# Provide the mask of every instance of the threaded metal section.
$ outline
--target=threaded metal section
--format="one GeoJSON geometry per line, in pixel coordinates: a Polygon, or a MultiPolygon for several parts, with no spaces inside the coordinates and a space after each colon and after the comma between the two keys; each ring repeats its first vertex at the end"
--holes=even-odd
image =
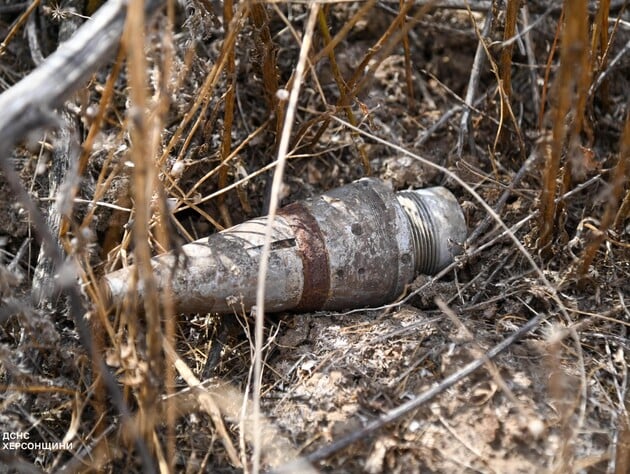
{"type": "Polygon", "coordinates": [[[439,260],[439,244],[437,241],[437,232],[436,223],[429,208],[423,199],[417,194],[413,192],[402,191],[397,193],[397,197],[406,214],[410,224],[412,235],[415,258],[415,270],[417,274],[433,274],[438,270],[439,260]]]}

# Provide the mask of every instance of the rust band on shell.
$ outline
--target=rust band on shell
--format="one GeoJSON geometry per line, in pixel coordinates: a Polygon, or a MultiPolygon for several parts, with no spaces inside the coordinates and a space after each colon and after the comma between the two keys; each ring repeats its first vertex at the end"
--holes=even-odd
{"type": "Polygon", "coordinates": [[[296,310],[301,311],[311,311],[321,309],[329,298],[330,286],[330,274],[328,254],[322,233],[316,220],[302,203],[298,202],[289,205],[279,210],[278,214],[285,218],[293,230],[296,238],[296,243],[302,259],[304,277],[302,295],[296,310]]]}

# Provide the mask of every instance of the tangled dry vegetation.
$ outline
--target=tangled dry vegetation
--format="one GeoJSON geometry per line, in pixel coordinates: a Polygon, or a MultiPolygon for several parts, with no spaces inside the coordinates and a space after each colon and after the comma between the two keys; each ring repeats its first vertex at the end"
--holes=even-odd
{"type": "Polygon", "coordinates": [[[630,238],[630,15],[625,1],[547,0],[466,1],[378,0],[315,3],[194,0],[149,1],[1,0],[0,5],[0,110],[0,419],[2,472],[256,472],[261,469],[289,472],[630,472],[630,432],[628,409],[630,238]],[[265,212],[269,207],[310,196],[368,174],[388,179],[397,189],[443,184],[458,195],[471,232],[457,261],[435,277],[419,276],[399,300],[381,308],[335,313],[266,315],[264,330],[252,315],[177,314],[166,296],[151,293],[149,257],[265,212]],[[114,309],[107,306],[98,283],[103,274],[134,262],[149,296],[114,309]],[[272,187],[272,174],[285,163],[282,187],[272,187]]]}

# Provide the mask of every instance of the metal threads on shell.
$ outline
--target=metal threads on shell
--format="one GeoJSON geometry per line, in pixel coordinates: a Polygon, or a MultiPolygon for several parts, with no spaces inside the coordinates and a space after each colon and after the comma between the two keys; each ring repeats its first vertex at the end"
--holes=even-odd
{"type": "Polygon", "coordinates": [[[438,270],[439,260],[439,244],[437,241],[437,234],[436,223],[433,218],[432,213],[422,198],[416,193],[409,191],[402,191],[397,194],[398,199],[406,214],[409,220],[412,233],[413,245],[415,256],[415,267],[416,273],[429,274],[433,274],[438,270]]]}

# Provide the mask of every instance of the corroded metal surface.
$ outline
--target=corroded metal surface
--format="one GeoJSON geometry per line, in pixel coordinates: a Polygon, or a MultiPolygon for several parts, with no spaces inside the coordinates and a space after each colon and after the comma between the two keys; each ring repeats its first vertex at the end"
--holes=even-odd
{"type": "MultiPolygon", "coordinates": [[[[432,188],[395,194],[382,180],[366,178],[317,197],[290,205],[280,210],[274,222],[266,285],[266,308],[269,312],[286,310],[309,311],[322,309],[335,310],[379,305],[391,301],[402,293],[418,272],[434,273],[451,262],[466,234],[466,228],[462,212],[453,195],[444,188],[432,188]]],[[[226,313],[250,309],[255,305],[258,270],[264,239],[267,217],[251,220],[204,239],[183,246],[178,254],[171,253],[155,257],[152,263],[159,289],[170,287],[176,308],[182,312],[209,312],[226,313]]],[[[132,269],[128,268],[107,275],[104,280],[113,303],[121,302],[127,293],[132,269]]],[[[137,290],[142,296],[143,290],[140,286],[137,290]]]]}
{"type": "MultiPolygon", "coordinates": [[[[152,263],[158,287],[163,292],[168,286],[176,306],[180,312],[209,312],[226,313],[252,307],[255,303],[258,267],[263,244],[266,221],[265,217],[245,222],[228,230],[183,246],[178,255],[170,253],[154,257],[152,263]]],[[[296,247],[293,232],[284,219],[279,217],[275,221],[267,278],[268,311],[277,311],[295,307],[300,300],[302,292],[302,260],[296,247]]],[[[107,285],[113,302],[120,302],[126,295],[131,277],[132,266],[107,275],[104,280],[107,285]]],[[[140,285],[137,290],[142,296],[143,290],[140,285]]]]}
{"type": "Polygon", "coordinates": [[[414,266],[409,222],[392,191],[379,179],[367,178],[334,190],[319,197],[305,201],[304,205],[314,217],[324,238],[329,265],[330,283],[329,297],[321,304],[320,308],[334,310],[377,305],[395,298],[414,277],[414,266]]]}
{"type": "Polygon", "coordinates": [[[298,311],[307,311],[321,309],[323,302],[327,301],[330,295],[330,265],[328,255],[328,251],[324,237],[315,218],[303,203],[298,202],[285,207],[279,211],[278,215],[286,218],[296,237],[296,245],[302,259],[303,269],[303,288],[300,301],[294,309],[298,311]]]}

